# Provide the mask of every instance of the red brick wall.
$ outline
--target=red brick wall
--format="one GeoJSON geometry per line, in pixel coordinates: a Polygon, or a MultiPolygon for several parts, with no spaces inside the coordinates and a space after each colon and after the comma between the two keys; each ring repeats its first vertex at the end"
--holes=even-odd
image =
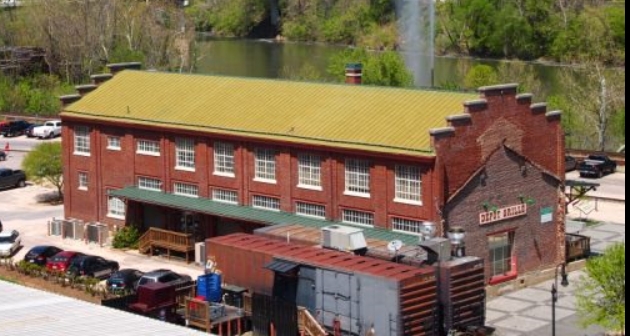
{"type": "Polygon", "coordinates": [[[464,226],[468,232],[466,240],[468,255],[487,256],[487,234],[510,229],[516,229],[515,248],[519,272],[529,271],[561,262],[564,258],[564,199],[560,185],[564,182],[563,154],[564,150],[564,138],[558,113],[547,113],[545,103],[533,104],[531,95],[516,95],[516,85],[502,85],[493,87],[480,88],[481,99],[463,104],[465,113],[449,118],[449,128],[433,130],[433,141],[437,156],[436,171],[440,174],[435,181],[443,186],[444,222],[438,231],[443,232],[451,226],[464,226]],[[479,227],[477,217],[483,201],[494,201],[498,207],[513,205],[518,194],[531,195],[537,202],[524,218],[516,218],[479,227]],[[493,171],[486,187],[478,189],[478,182],[473,175],[483,166],[488,171],[493,171]],[[553,223],[540,224],[540,206],[550,206],[555,210],[553,223]],[[526,163],[528,174],[526,178],[519,178],[513,163],[516,159],[526,163]],[[505,151],[504,147],[510,148],[523,158],[500,159],[499,152],[505,151]]]}
{"type": "MultiPolygon", "coordinates": [[[[137,184],[138,177],[143,176],[162,180],[165,192],[172,192],[174,181],[199,185],[199,197],[211,198],[213,187],[238,191],[241,205],[250,205],[253,194],[280,198],[282,211],[295,212],[295,201],[301,201],[324,205],[329,220],[341,220],[341,209],[350,209],[374,213],[376,226],[389,227],[392,215],[417,220],[434,220],[433,192],[434,188],[432,158],[415,158],[385,155],[381,156],[361,152],[335,151],[331,148],[303,146],[291,146],[284,143],[252,142],[242,138],[222,138],[206,135],[168,132],[160,129],[143,129],[95,124],[91,124],[92,134],[92,152],[90,157],[76,156],[65,146],[64,159],[69,165],[65,187],[67,192],[75,190],[77,185],[76,176],[78,169],[89,171],[91,185],[88,197],[75,197],[74,192],[66,201],[65,216],[88,220],[97,220],[105,223],[122,225],[122,221],[107,217],[107,191],[137,184]],[[419,206],[410,205],[393,202],[394,194],[394,168],[397,163],[419,166],[422,170],[423,204],[419,206]],[[344,165],[346,157],[363,158],[371,163],[370,198],[344,195],[344,165]],[[317,191],[298,187],[297,161],[299,152],[312,152],[322,157],[322,191],[317,191]],[[276,184],[254,181],[254,150],[259,147],[277,149],[276,164],[276,184]],[[235,178],[213,175],[213,147],[216,140],[232,143],[235,147],[235,178]],[[195,138],[195,172],[175,170],[175,140],[178,136],[195,138]],[[136,142],[140,139],[160,141],[160,156],[136,154],[136,142]],[[106,148],[109,135],[121,136],[121,151],[114,151],[106,148]]],[[[71,139],[74,125],[88,125],[65,120],[64,139],[71,139]]]]}

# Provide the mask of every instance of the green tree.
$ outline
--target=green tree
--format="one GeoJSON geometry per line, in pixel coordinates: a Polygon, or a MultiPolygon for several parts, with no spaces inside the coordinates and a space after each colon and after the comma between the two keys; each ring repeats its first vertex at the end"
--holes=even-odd
{"type": "Polygon", "coordinates": [[[607,248],[602,255],[587,260],[585,271],[586,275],[582,277],[577,290],[577,310],[582,326],[599,325],[612,331],[625,331],[625,242],[615,244],[607,248]]]}
{"type": "Polygon", "coordinates": [[[490,66],[481,64],[475,66],[469,70],[464,79],[464,85],[466,89],[476,89],[482,86],[493,85],[499,84],[498,81],[498,77],[496,71],[490,66]]]}
{"type": "Polygon", "coordinates": [[[349,63],[362,63],[362,83],[368,85],[390,86],[401,87],[409,87],[413,85],[413,76],[406,67],[403,58],[397,53],[392,51],[378,52],[369,52],[362,48],[347,49],[332,56],[327,69],[328,73],[343,83],[345,79],[345,66],[349,63]]]}
{"type": "Polygon", "coordinates": [[[61,154],[62,147],[59,141],[42,143],[33,148],[25,157],[22,163],[22,168],[25,172],[28,178],[34,182],[39,183],[46,182],[52,184],[57,190],[59,200],[63,201],[63,170],[61,154]]]}

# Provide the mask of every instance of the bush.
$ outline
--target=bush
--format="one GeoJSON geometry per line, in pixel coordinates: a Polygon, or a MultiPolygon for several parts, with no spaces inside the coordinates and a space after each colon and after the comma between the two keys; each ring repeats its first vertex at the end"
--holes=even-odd
{"type": "Polygon", "coordinates": [[[115,248],[121,249],[128,248],[132,248],[134,249],[138,247],[138,243],[140,236],[138,229],[134,225],[130,225],[124,227],[116,232],[114,235],[112,245],[115,248]]]}

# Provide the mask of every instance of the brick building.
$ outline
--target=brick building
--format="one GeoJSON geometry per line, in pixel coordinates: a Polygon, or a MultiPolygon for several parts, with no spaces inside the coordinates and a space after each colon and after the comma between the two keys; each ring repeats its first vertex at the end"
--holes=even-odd
{"type": "MultiPolygon", "coordinates": [[[[437,91],[166,73],[138,70],[139,63],[110,64],[111,74],[93,75],[94,83],[76,87],[79,93],[62,97],[63,142],[65,217],[108,224],[112,229],[132,224],[142,229],[157,228],[190,233],[196,241],[233,232],[250,232],[265,226],[285,224],[320,227],[336,223],[364,229],[368,241],[375,245],[395,238],[416,249],[423,224],[436,223],[438,236],[443,236],[450,230],[465,230],[465,253],[486,258],[486,273],[489,283],[501,282],[532,270],[549,268],[564,260],[564,143],[559,112],[547,112],[545,103],[533,103],[530,94],[517,94],[515,84],[481,87],[478,94],[437,91]]],[[[356,68],[349,82],[358,82],[356,68]]]]}

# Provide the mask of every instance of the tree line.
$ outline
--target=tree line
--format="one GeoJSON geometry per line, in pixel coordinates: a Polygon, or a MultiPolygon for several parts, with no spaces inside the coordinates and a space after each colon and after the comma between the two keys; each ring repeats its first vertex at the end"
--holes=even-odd
{"type": "MultiPolygon", "coordinates": [[[[3,46],[38,46],[46,50],[50,73],[27,76],[12,76],[10,72],[0,72],[0,112],[52,115],[58,113],[60,106],[57,96],[74,92],[73,85],[89,82],[92,74],[104,72],[106,63],[140,61],[145,68],[194,73],[196,60],[202,57],[195,46],[195,34],[201,30],[221,36],[251,36],[260,31],[289,40],[339,43],[354,46],[329,59],[328,73],[336,75],[336,81],[343,81],[344,63],[361,62],[364,66],[364,83],[368,85],[411,86],[414,80],[397,50],[401,43],[396,19],[401,13],[403,0],[195,0],[186,8],[177,7],[177,1],[161,0],[141,1],[131,0],[83,1],[61,0],[36,0],[37,5],[26,5],[18,9],[0,11],[0,52],[3,46]]],[[[625,8],[623,2],[572,0],[435,0],[435,54],[453,54],[518,60],[502,63],[497,69],[482,65],[459,69],[465,76],[464,83],[435,83],[441,89],[474,90],[479,86],[510,82],[520,83],[519,92],[533,92],[535,99],[546,99],[549,109],[561,109],[569,148],[613,150],[625,142],[625,8]],[[545,97],[542,93],[544,84],[524,61],[532,59],[576,63],[563,69],[562,82],[566,89],[562,94],[545,97]]],[[[307,64],[298,69],[283,69],[283,77],[298,80],[322,80],[307,64]]]]}

